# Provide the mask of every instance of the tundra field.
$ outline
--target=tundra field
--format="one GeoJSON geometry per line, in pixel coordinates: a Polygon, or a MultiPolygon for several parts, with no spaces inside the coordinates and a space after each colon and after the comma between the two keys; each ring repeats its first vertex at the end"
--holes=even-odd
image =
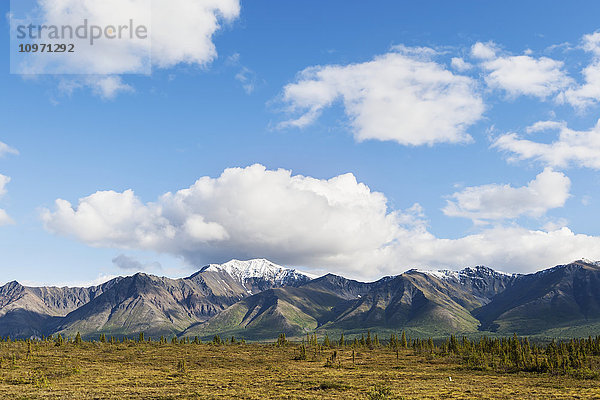
{"type": "Polygon", "coordinates": [[[52,338],[41,341],[3,341],[0,345],[0,397],[10,399],[142,399],[433,399],[446,398],[469,399],[567,399],[600,397],[600,380],[598,376],[600,341],[593,339],[548,343],[538,346],[519,338],[464,340],[452,337],[440,344],[429,340],[413,340],[393,336],[384,342],[366,335],[354,340],[332,340],[310,336],[301,342],[288,342],[283,335],[274,343],[245,343],[229,339],[224,341],[217,337],[209,344],[190,339],[150,341],[105,339],[88,342],[75,339],[52,338]]]}

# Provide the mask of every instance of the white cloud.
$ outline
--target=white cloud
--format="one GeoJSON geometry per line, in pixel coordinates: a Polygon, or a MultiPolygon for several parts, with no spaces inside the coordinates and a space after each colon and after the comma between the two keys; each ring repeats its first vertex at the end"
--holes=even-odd
{"type": "Polygon", "coordinates": [[[592,204],[592,197],[589,195],[584,195],[581,199],[581,204],[585,206],[588,206],[592,204]]]}
{"type": "Polygon", "coordinates": [[[161,270],[162,268],[161,264],[157,262],[143,263],[132,257],[128,256],[124,254],[120,254],[112,260],[113,264],[119,268],[125,270],[137,271],[137,272],[141,271],[156,270],[161,270]]]}
{"type": "Polygon", "coordinates": [[[87,83],[92,87],[96,94],[103,98],[107,99],[111,99],[115,97],[118,93],[123,92],[129,92],[134,91],[132,87],[122,82],[122,79],[118,76],[104,76],[96,79],[88,80],[87,83]]]}
{"type": "Polygon", "coordinates": [[[539,121],[526,128],[526,133],[532,133],[543,132],[547,131],[558,130],[566,127],[566,123],[563,121],[539,121]]]}
{"type": "MultiPolygon", "coordinates": [[[[259,164],[248,167],[227,169],[218,178],[202,177],[189,188],[165,194],[155,202],[145,204],[130,190],[123,192],[97,192],[80,200],[76,208],[64,200],[57,200],[55,211],[44,210],[43,217],[46,228],[54,233],[72,237],[93,246],[147,250],[179,256],[195,267],[210,262],[220,262],[235,258],[267,257],[282,264],[326,270],[361,279],[377,278],[385,274],[396,274],[412,267],[455,267],[484,264],[508,271],[530,271],[583,257],[600,259],[600,238],[573,233],[565,227],[543,231],[532,231],[517,227],[485,229],[479,233],[456,239],[438,238],[428,231],[423,209],[417,204],[404,211],[388,210],[386,196],[357,181],[352,174],[339,175],[330,179],[319,179],[293,174],[286,170],[268,170],[259,164]]],[[[534,187],[540,183],[541,177],[529,186],[534,187]]]]}
{"type": "Polygon", "coordinates": [[[213,60],[218,55],[211,37],[220,29],[223,22],[228,23],[236,19],[240,13],[240,0],[203,0],[199,1],[179,0],[154,0],[152,12],[155,16],[159,14],[160,18],[154,18],[152,25],[152,51],[153,63],[162,68],[167,68],[180,63],[203,65],[213,60]]]}
{"type": "Polygon", "coordinates": [[[6,185],[10,182],[11,178],[7,176],[0,174],[0,197],[1,197],[6,194],[6,185]]]}
{"type": "MultiPolygon", "coordinates": [[[[150,74],[152,67],[169,68],[179,64],[206,66],[218,56],[212,37],[226,24],[235,20],[240,14],[240,0],[112,0],[94,1],[70,0],[52,1],[38,0],[38,16],[31,10],[27,10],[38,18],[34,22],[48,26],[81,26],[86,19],[89,26],[95,25],[101,28],[126,25],[132,20],[135,27],[144,25],[148,30],[148,39],[130,39],[125,35],[126,39],[99,39],[91,46],[88,39],[73,39],[76,49],[74,53],[58,57],[46,54],[23,55],[23,60],[15,64],[19,69],[14,73],[35,74],[91,74],[89,79],[80,78],[75,82],[76,87],[89,86],[101,97],[110,98],[119,92],[130,91],[130,87],[122,82],[118,75],[130,73],[150,74]]],[[[15,26],[21,22],[13,15],[15,26]]]]}
{"type": "Polygon", "coordinates": [[[372,139],[397,142],[404,145],[414,145],[468,142],[472,139],[465,130],[482,117],[484,105],[473,80],[467,77],[454,74],[430,58],[436,53],[431,49],[396,46],[393,51],[377,57],[371,61],[357,64],[317,66],[306,69],[299,74],[296,82],[288,84],[283,91],[283,101],[287,104],[289,113],[301,114],[296,118],[282,123],[281,127],[304,127],[314,122],[324,110],[341,100],[357,141],[372,139]]]}
{"type": "Polygon", "coordinates": [[[19,154],[18,150],[6,144],[7,143],[0,142],[0,157],[2,157],[9,154],[17,155],[19,154]]]}
{"type": "Polygon", "coordinates": [[[279,262],[317,266],[348,262],[359,256],[378,252],[392,241],[398,228],[397,213],[387,211],[385,195],[373,192],[365,185],[357,182],[351,173],[324,180],[295,175],[286,170],[271,171],[260,165],[248,167],[227,169],[217,178],[203,177],[189,188],[166,194],[153,203],[144,203],[130,190],[120,193],[110,191],[98,192],[81,199],[75,208],[67,201],[58,199],[54,212],[47,210],[42,214],[46,228],[55,233],[73,237],[93,246],[151,250],[183,256],[190,264],[195,265],[232,258],[271,257],[279,262]]]}
{"type": "Polygon", "coordinates": [[[592,55],[592,62],[581,71],[585,82],[577,87],[570,88],[561,95],[560,99],[580,109],[584,109],[600,101],[600,32],[583,35],[581,48],[592,55]]]}
{"type": "Polygon", "coordinates": [[[472,46],[472,56],[482,59],[481,66],[486,72],[485,81],[490,88],[505,90],[509,96],[528,95],[544,99],[565,89],[571,85],[573,81],[564,70],[564,63],[546,57],[534,58],[529,55],[513,56],[498,56],[498,50],[493,43],[486,44],[479,42],[472,46]]]}
{"type": "Polygon", "coordinates": [[[556,218],[558,219],[553,219],[544,224],[545,225],[541,228],[545,231],[553,231],[561,229],[568,226],[568,222],[569,221],[564,218],[556,218]]]}
{"type": "Polygon", "coordinates": [[[14,220],[8,215],[4,209],[0,209],[0,226],[9,225],[14,223],[14,220]]]}
{"type": "Polygon", "coordinates": [[[558,130],[558,139],[550,143],[545,143],[521,138],[517,133],[508,133],[501,136],[494,142],[493,147],[512,153],[511,160],[536,160],[548,165],[556,167],[565,167],[572,165],[594,169],[600,169],[600,119],[595,126],[587,131],[577,131],[568,128],[566,124],[552,121],[546,121],[538,122],[526,130],[530,132],[538,132],[542,130],[558,130]]]}
{"type": "Polygon", "coordinates": [[[93,75],[76,78],[62,79],[59,83],[59,90],[63,93],[70,96],[76,89],[90,88],[92,92],[103,99],[108,100],[114,99],[116,95],[122,92],[133,92],[134,90],[132,86],[125,84],[120,76],[116,75],[93,75]]]}
{"type": "Polygon", "coordinates": [[[451,60],[451,66],[455,69],[460,72],[463,72],[472,69],[472,64],[468,63],[462,58],[457,57],[453,57],[451,60]]]}
{"type": "Polygon", "coordinates": [[[252,70],[245,66],[241,64],[240,58],[241,58],[239,53],[235,53],[227,58],[227,64],[238,69],[238,71],[235,76],[235,79],[240,82],[245,92],[249,95],[253,93],[257,85],[257,74],[252,70]]]}
{"type": "Polygon", "coordinates": [[[25,286],[30,287],[42,287],[46,286],[65,287],[70,287],[72,288],[77,287],[88,288],[94,286],[98,286],[107,282],[115,278],[122,277],[122,275],[116,275],[99,273],[96,279],[81,281],[58,281],[60,282],[52,281],[51,283],[47,282],[30,280],[19,280],[19,282],[25,286]]]}
{"type": "Polygon", "coordinates": [[[561,173],[553,171],[548,167],[533,180],[529,182],[527,186],[515,188],[509,185],[492,184],[467,188],[450,196],[452,200],[448,200],[446,207],[442,210],[446,216],[469,218],[478,223],[494,220],[514,219],[524,215],[539,217],[545,214],[549,209],[562,207],[570,196],[569,192],[571,183],[569,178],[561,173]]]}
{"type": "Polygon", "coordinates": [[[498,50],[496,45],[492,42],[485,43],[477,42],[472,46],[471,50],[471,54],[474,58],[483,59],[483,60],[495,58],[496,54],[498,50]]]}
{"type": "MultiPolygon", "coordinates": [[[[0,174],[0,197],[4,196],[6,193],[6,185],[10,182],[11,178],[7,176],[0,174]]],[[[11,224],[15,223],[14,222],[6,212],[4,209],[0,209],[0,226],[11,224]]]]}
{"type": "Polygon", "coordinates": [[[256,85],[256,77],[254,72],[246,67],[241,67],[240,71],[235,75],[235,79],[242,84],[242,86],[247,94],[251,94],[254,92],[256,85]]]}
{"type": "Polygon", "coordinates": [[[457,239],[439,239],[430,234],[407,237],[396,250],[398,255],[398,264],[439,268],[452,267],[457,268],[465,266],[484,265],[508,272],[530,273],[538,270],[584,258],[600,260],[600,237],[574,233],[568,227],[552,230],[530,230],[520,227],[496,227],[457,239]]]}

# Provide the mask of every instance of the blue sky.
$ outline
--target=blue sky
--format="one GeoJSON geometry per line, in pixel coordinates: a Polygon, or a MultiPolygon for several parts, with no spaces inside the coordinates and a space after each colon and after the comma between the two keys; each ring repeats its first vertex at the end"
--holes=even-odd
{"type": "MultiPolygon", "coordinates": [[[[600,57],[597,16],[600,6],[593,2],[527,2],[361,1],[250,2],[226,0],[217,14],[218,29],[190,29],[185,35],[203,35],[217,52],[208,57],[203,43],[169,58],[163,53],[153,54],[153,74],[57,75],[22,76],[10,73],[9,18],[2,19],[0,103],[3,114],[0,141],[16,151],[0,151],[0,174],[10,178],[0,203],[7,216],[0,228],[1,280],[57,285],[83,283],[140,270],[172,276],[188,275],[205,263],[260,256],[285,265],[367,279],[401,272],[411,267],[456,268],[479,263],[510,272],[530,272],[578,258],[600,259],[599,184],[600,130],[593,130],[599,117],[600,79],[593,81],[600,57]],[[206,177],[196,191],[175,193],[206,177]],[[539,121],[551,121],[544,130],[529,128],[539,121]],[[431,102],[416,109],[414,96],[431,102]],[[112,262],[119,254],[130,263],[112,262]],[[59,208],[57,198],[69,202],[59,208]]],[[[191,27],[200,26],[212,9],[196,15],[185,10],[185,0],[179,10],[191,27]]],[[[155,31],[175,49],[187,38],[155,31]]],[[[11,10],[5,1],[0,10],[4,16],[11,10]]]]}

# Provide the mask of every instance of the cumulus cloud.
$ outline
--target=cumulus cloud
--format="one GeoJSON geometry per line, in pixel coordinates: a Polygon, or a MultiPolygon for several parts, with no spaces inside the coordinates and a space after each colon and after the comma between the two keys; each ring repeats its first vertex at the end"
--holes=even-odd
{"type": "Polygon", "coordinates": [[[493,147],[512,153],[510,160],[536,160],[553,167],[566,167],[572,165],[594,169],[600,169],[600,119],[595,126],[586,131],[578,131],[568,128],[566,123],[553,121],[541,121],[528,128],[527,132],[558,131],[558,137],[555,141],[548,143],[525,139],[516,133],[509,133],[502,135],[495,140],[493,147]]]}
{"type": "Polygon", "coordinates": [[[451,143],[468,142],[472,140],[466,129],[482,117],[484,106],[473,79],[455,74],[432,60],[436,51],[426,48],[411,48],[397,46],[389,53],[376,57],[371,61],[358,64],[315,66],[300,72],[296,81],[284,87],[282,97],[288,111],[298,117],[281,123],[281,127],[304,127],[314,122],[324,110],[337,102],[342,102],[357,141],[369,140],[394,141],[403,145],[430,145],[444,142],[451,143]]]}
{"type": "Polygon", "coordinates": [[[2,157],[9,154],[17,155],[19,154],[18,150],[6,144],[7,143],[0,142],[0,157],[2,157]]]}
{"type": "Polygon", "coordinates": [[[356,181],[351,173],[324,180],[292,174],[286,170],[268,170],[259,164],[248,167],[227,169],[218,178],[202,177],[191,187],[161,196],[156,202],[144,203],[130,190],[120,193],[110,191],[98,192],[81,199],[75,208],[66,200],[56,200],[56,210],[42,213],[47,230],[60,234],[74,237],[93,246],[151,250],[183,256],[192,266],[234,257],[245,258],[268,256],[280,262],[315,265],[330,264],[333,259],[348,263],[356,254],[372,254],[387,246],[394,238],[398,228],[397,213],[387,211],[385,196],[356,181]]]}
{"type": "Polygon", "coordinates": [[[460,72],[463,72],[472,69],[472,64],[468,63],[462,58],[457,57],[453,57],[451,60],[451,66],[455,69],[460,72]]]}
{"type": "MultiPolygon", "coordinates": [[[[267,257],[281,264],[326,270],[361,279],[377,278],[385,274],[397,274],[411,267],[456,267],[479,264],[485,264],[508,271],[529,271],[583,257],[600,259],[600,238],[573,233],[566,227],[536,231],[532,231],[517,227],[484,229],[479,233],[456,239],[439,238],[429,232],[424,211],[418,203],[406,210],[389,210],[385,194],[373,191],[350,174],[343,174],[326,180],[294,174],[287,170],[268,170],[259,164],[247,167],[226,169],[218,178],[202,177],[188,188],[160,196],[157,201],[144,203],[130,190],[121,193],[108,191],[98,192],[79,200],[76,206],[65,200],[57,200],[55,210],[45,210],[42,215],[46,228],[54,233],[71,237],[93,246],[155,251],[183,257],[192,267],[237,258],[267,257]]],[[[119,256],[114,261],[122,267],[140,269],[137,260],[119,256]]],[[[564,184],[564,180],[549,171],[545,171],[528,186],[534,188],[549,176],[564,184]]],[[[537,212],[537,208],[531,205],[527,211],[537,212]]]]}
{"type": "Polygon", "coordinates": [[[496,57],[496,53],[498,50],[496,44],[492,42],[483,43],[481,42],[477,42],[472,46],[471,51],[471,55],[475,58],[486,60],[487,59],[492,59],[496,57]]]}
{"type": "Polygon", "coordinates": [[[539,217],[545,214],[550,209],[562,207],[570,196],[569,192],[571,183],[569,178],[563,174],[547,168],[525,186],[516,188],[509,185],[492,184],[465,188],[463,191],[452,194],[443,211],[446,216],[469,218],[476,223],[488,222],[494,220],[514,219],[524,215],[539,217]]]}
{"type": "MultiPolygon", "coordinates": [[[[90,46],[90,33],[83,39],[73,38],[62,41],[75,44],[76,51],[63,57],[56,57],[49,53],[23,54],[19,60],[11,65],[14,73],[29,74],[90,74],[90,78],[76,80],[75,85],[79,87],[91,87],[96,94],[109,99],[119,92],[130,91],[130,87],[122,82],[118,75],[132,73],[150,74],[152,67],[169,68],[182,63],[197,66],[205,66],[218,56],[212,37],[226,24],[235,20],[240,14],[240,0],[114,0],[92,1],[70,0],[53,1],[37,0],[37,10],[26,10],[20,15],[11,14],[13,27],[33,22],[26,19],[33,15],[35,25],[80,27],[86,20],[89,27],[93,25],[105,31],[111,27],[128,26],[124,35],[120,30],[122,39],[99,38],[90,46]],[[145,27],[148,35],[128,36],[130,20],[137,33],[137,27],[145,27]]],[[[113,36],[117,34],[117,28],[110,31],[113,36]]]]}
{"type": "Polygon", "coordinates": [[[561,95],[561,100],[570,104],[577,108],[584,109],[600,101],[600,32],[583,35],[581,48],[592,56],[592,62],[581,71],[584,79],[584,83],[576,87],[570,88],[561,95]]]}
{"type": "Polygon", "coordinates": [[[429,234],[407,237],[397,250],[398,263],[426,267],[443,268],[479,265],[483,264],[497,269],[509,272],[529,273],[545,268],[584,258],[600,260],[600,237],[574,233],[567,227],[551,230],[530,230],[520,227],[495,227],[457,239],[441,239],[429,234]]]}
{"type": "Polygon", "coordinates": [[[485,80],[490,88],[503,90],[510,96],[528,95],[544,99],[565,89],[571,85],[573,81],[565,71],[563,62],[544,57],[536,58],[529,55],[512,56],[504,55],[498,55],[499,51],[493,43],[483,43],[479,42],[472,46],[472,56],[481,59],[481,67],[486,71],[485,80]]]}
{"type": "Polygon", "coordinates": [[[143,263],[132,257],[128,256],[124,254],[120,254],[112,260],[113,264],[119,268],[124,270],[131,271],[138,271],[159,270],[163,268],[159,262],[143,263]]]}

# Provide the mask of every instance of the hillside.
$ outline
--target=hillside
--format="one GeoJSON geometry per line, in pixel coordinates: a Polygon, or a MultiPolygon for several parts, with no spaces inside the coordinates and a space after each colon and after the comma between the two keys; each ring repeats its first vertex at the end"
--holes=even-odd
{"type": "Polygon", "coordinates": [[[500,332],[515,332],[519,334],[539,334],[552,329],[594,324],[600,322],[600,263],[584,260],[580,260],[569,264],[557,266],[534,274],[522,276],[504,291],[494,298],[492,302],[472,312],[482,323],[481,329],[500,332]]]}
{"type": "Polygon", "coordinates": [[[366,283],[331,274],[316,278],[292,269],[281,267],[263,259],[207,265],[187,278],[173,279],[140,273],[127,277],[116,278],[102,285],[85,288],[26,287],[14,281],[0,287],[0,336],[27,337],[55,334],[72,335],[79,331],[84,337],[94,337],[101,333],[112,335],[135,335],[141,332],[151,336],[170,335],[207,337],[217,334],[241,336],[250,339],[270,339],[283,332],[290,336],[299,336],[312,331],[348,332],[369,330],[385,332],[407,329],[420,335],[437,336],[453,333],[470,334],[513,334],[547,336],[600,335],[600,263],[582,260],[526,275],[505,274],[483,266],[465,268],[459,271],[410,270],[402,274],[366,283]]]}

